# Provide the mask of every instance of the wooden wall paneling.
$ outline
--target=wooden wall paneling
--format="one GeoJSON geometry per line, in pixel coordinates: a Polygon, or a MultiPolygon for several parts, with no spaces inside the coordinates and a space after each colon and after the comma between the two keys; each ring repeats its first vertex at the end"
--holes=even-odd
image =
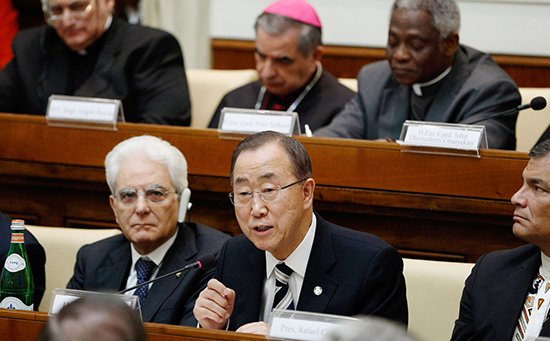
{"type": "MultiPolygon", "coordinates": [[[[355,78],[363,65],[385,59],[385,49],[379,48],[340,46],[334,46],[326,45],[322,61],[325,68],[337,78],[355,78]]],[[[519,87],[550,87],[550,57],[492,55],[495,60],[514,80],[519,87]]],[[[217,69],[245,69],[256,68],[253,56],[255,42],[249,41],[213,39],[211,43],[212,51],[212,68],[217,69]]]]}

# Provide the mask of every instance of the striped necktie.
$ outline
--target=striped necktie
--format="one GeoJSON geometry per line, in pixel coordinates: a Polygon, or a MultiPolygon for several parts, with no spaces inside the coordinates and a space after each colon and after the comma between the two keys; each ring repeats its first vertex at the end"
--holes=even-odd
{"type": "Polygon", "coordinates": [[[288,283],[291,273],[294,271],[284,263],[281,263],[275,266],[275,276],[276,282],[275,295],[273,303],[273,309],[282,309],[284,310],[289,309],[293,310],[295,309],[288,283]]]}

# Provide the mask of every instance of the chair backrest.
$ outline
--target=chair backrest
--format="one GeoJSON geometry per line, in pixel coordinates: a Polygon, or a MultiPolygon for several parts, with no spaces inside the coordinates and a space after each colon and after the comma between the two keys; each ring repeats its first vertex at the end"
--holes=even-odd
{"type": "Polygon", "coordinates": [[[192,114],[191,127],[196,128],[207,128],[210,121],[220,101],[226,93],[238,87],[258,79],[257,71],[252,69],[238,70],[223,70],[201,69],[187,69],[186,74],[191,98],[192,114]]]}
{"type": "Polygon", "coordinates": [[[69,228],[34,226],[25,226],[36,238],[44,248],[46,255],[46,286],[44,296],[39,307],[39,311],[48,311],[50,307],[51,297],[52,291],[57,288],[65,288],[73,274],[76,260],[76,255],[81,246],[121,233],[119,229],[89,229],[69,228]]]}
{"type": "Polygon", "coordinates": [[[357,79],[353,78],[338,78],[338,81],[350,89],[356,92],[358,91],[358,84],[357,79]]]}
{"type": "MultiPolygon", "coordinates": [[[[519,112],[516,128],[516,133],[517,143],[516,150],[528,152],[535,144],[550,124],[550,105],[547,105],[544,109],[535,112],[533,109],[527,109],[519,112]]],[[[519,88],[522,99],[522,104],[527,104],[534,98],[538,96],[543,96],[548,101],[550,101],[550,88],[519,88]]]]}
{"type": "Polygon", "coordinates": [[[409,259],[404,259],[404,273],[407,289],[407,296],[409,308],[409,323],[408,330],[421,340],[427,341],[450,340],[455,321],[458,316],[460,301],[465,281],[472,269],[474,263],[463,263],[409,259]]]}

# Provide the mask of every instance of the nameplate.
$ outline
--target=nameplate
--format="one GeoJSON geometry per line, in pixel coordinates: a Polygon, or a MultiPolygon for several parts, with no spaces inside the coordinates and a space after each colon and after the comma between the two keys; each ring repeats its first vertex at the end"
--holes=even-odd
{"type": "Polygon", "coordinates": [[[100,129],[116,130],[116,123],[120,121],[124,122],[124,119],[121,100],[115,99],[108,99],[85,97],[55,95],[51,95],[48,101],[48,105],[46,115],[47,121],[49,125],[100,129]]]}
{"type": "Polygon", "coordinates": [[[104,293],[70,289],[61,289],[57,288],[52,291],[52,297],[49,311],[48,315],[54,315],[58,314],[61,309],[67,305],[85,296],[108,296],[113,298],[111,299],[120,299],[127,303],[131,308],[135,310],[139,310],[140,316],[141,313],[138,296],[134,295],[127,295],[112,293],[104,293]]]}
{"type": "Polygon", "coordinates": [[[469,153],[462,153],[459,151],[464,151],[477,154],[480,148],[487,148],[485,129],[484,125],[472,125],[415,121],[405,121],[402,130],[400,138],[397,142],[402,146],[416,147],[420,147],[420,149],[406,151],[413,151],[430,153],[457,154],[463,155],[469,153]]]}
{"type": "Polygon", "coordinates": [[[298,116],[296,112],[292,112],[268,110],[261,110],[234,108],[222,108],[218,129],[219,133],[236,134],[243,134],[248,135],[262,131],[271,130],[290,136],[294,134],[301,135],[299,120],[298,116]]]}
{"type": "Polygon", "coordinates": [[[334,315],[288,310],[282,310],[274,309],[271,315],[269,323],[269,337],[283,339],[300,340],[311,341],[322,340],[325,335],[334,328],[347,322],[357,320],[354,318],[334,315]]]}

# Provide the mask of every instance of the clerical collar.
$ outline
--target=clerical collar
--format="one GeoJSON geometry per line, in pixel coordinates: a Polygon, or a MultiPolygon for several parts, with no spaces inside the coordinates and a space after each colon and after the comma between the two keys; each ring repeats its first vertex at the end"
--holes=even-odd
{"type": "MultiPolygon", "coordinates": [[[[108,29],[109,29],[111,25],[113,20],[113,16],[111,15],[109,15],[107,19],[105,24],[104,29],[101,36],[103,36],[108,29]]],[[[85,49],[77,51],[76,51],[79,55],[83,56],[87,55],[88,51],[85,49]]]]}
{"type": "Polygon", "coordinates": [[[423,83],[416,83],[411,86],[413,90],[416,95],[421,97],[423,95],[421,87],[426,87],[434,84],[440,81],[441,80],[451,72],[452,66],[449,66],[446,70],[437,77],[427,82],[423,83]]]}
{"type": "MultiPolygon", "coordinates": [[[[287,108],[286,112],[293,112],[309,92],[316,84],[320,78],[322,74],[323,69],[321,63],[317,60],[317,69],[314,76],[311,80],[305,87],[300,94],[292,104],[287,108]]],[[[261,109],[264,98],[266,92],[266,88],[262,85],[256,101],[255,108],[257,110],[261,109]]]]}

